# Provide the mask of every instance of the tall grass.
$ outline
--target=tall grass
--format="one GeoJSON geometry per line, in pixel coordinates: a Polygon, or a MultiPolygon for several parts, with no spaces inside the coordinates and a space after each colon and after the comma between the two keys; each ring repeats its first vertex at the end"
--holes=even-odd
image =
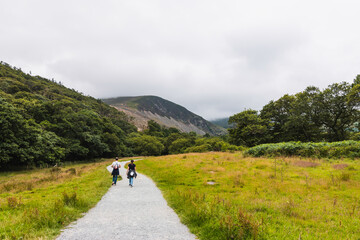
{"type": "Polygon", "coordinates": [[[272,159],[243,157],[241,153],[215,153],[176,155],[151,158],[137,162],[137,169],[151,177],[162,191],[169,204],[178,214],[183,222],[189,226],[190,230],[202,239],[360,239],[360,175],[358,171],[360,164],[358,160],[346,161],[337,160],[329,161],[293,158],[280,158],[272,159]]]}
{"type": "Polygon", "coordinates": [[[62,168],[55,168],[20,172],[4,173],[0,174],[0,239],[52,239],[60,233],[60,229],[82,216],[82,214],[95,205],[101,198],[111,185],[111,176],[105,168],[108,162],[100,163],[80,164],[62,168]]]}

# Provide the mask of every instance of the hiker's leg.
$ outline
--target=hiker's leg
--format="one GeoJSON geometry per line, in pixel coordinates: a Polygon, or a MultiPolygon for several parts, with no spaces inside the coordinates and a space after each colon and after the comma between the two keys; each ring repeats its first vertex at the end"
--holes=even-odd
{"type": "Polygon", "coordinates": [[[114,183],[116,184],[118,176],[119,175],[114,175],[114,183]]]}
{"type": "Polygon", "coordinates": [[[131,177],[130,180],[130,184],[133,185],[133,179],[135,178],[131,177]]]}

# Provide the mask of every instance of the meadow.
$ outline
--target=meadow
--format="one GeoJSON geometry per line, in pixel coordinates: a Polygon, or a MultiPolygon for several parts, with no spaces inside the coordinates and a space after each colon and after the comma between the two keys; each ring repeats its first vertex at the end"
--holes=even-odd
{"type": "Polygon", "coordinates": [[[107,191],[111,185],[111,177],[109,172],[105,168],[112,160],[100,161],[102,162],[76,164],[63,167],[58,167],[17,172],[0,173],[0,239],[53,239],[59,234],[61,229],[80,217],[87,211],[95,205],[107,191]]]}
{"type": "Polygon", "coordinates": [[[210,153],[173,155],[149,158],[136,163],[139,171],[151,177],[162,191],[168,203],[177,213],[183,222],[201,239],[360,239],[360,161],[348,159],[317,159],[289,157],[265,158],[244,157],[241,153],[228,153],[212,152],[210,153]]]}

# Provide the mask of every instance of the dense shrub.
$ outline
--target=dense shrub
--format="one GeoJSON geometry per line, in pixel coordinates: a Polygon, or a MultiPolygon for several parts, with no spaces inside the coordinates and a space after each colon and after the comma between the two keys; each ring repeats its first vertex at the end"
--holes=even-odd
{"type": "Polygon", "coordinates": [[[128,140],[129,143],[128,143],[132,150],[135,155],[144,156],[160,156],[164,149],[164,145],[155,137],[147,135],[136,134],[132,134],[128,140]]]}
{"type": "Polygon", "coordinates": [[[313,143],[291,142],[287,142],[272,144],[264,144],[253,147],[244,152],[245,154],[257,157],[264,156],[299,156],[304,157],[327,158],[339,158],[343,157],[354,158],[360,158],[360,141],[353,141],[349,141],[333,142],[332,143],[326,142],[313,143]]]}

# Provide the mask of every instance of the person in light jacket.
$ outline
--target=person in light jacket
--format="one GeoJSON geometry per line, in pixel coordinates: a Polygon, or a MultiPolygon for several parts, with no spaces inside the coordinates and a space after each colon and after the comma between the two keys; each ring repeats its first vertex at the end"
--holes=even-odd
{"type": "Polygon", "coordinates": [[[114,169],[112,170],[113,180],[112,185],[116,185],[117,179],[119,175],[119,169],[121,166],[119,162],[118,163],[118,158],[117,156],[114,162],[113,162],[111,166],[114,169]]]}

